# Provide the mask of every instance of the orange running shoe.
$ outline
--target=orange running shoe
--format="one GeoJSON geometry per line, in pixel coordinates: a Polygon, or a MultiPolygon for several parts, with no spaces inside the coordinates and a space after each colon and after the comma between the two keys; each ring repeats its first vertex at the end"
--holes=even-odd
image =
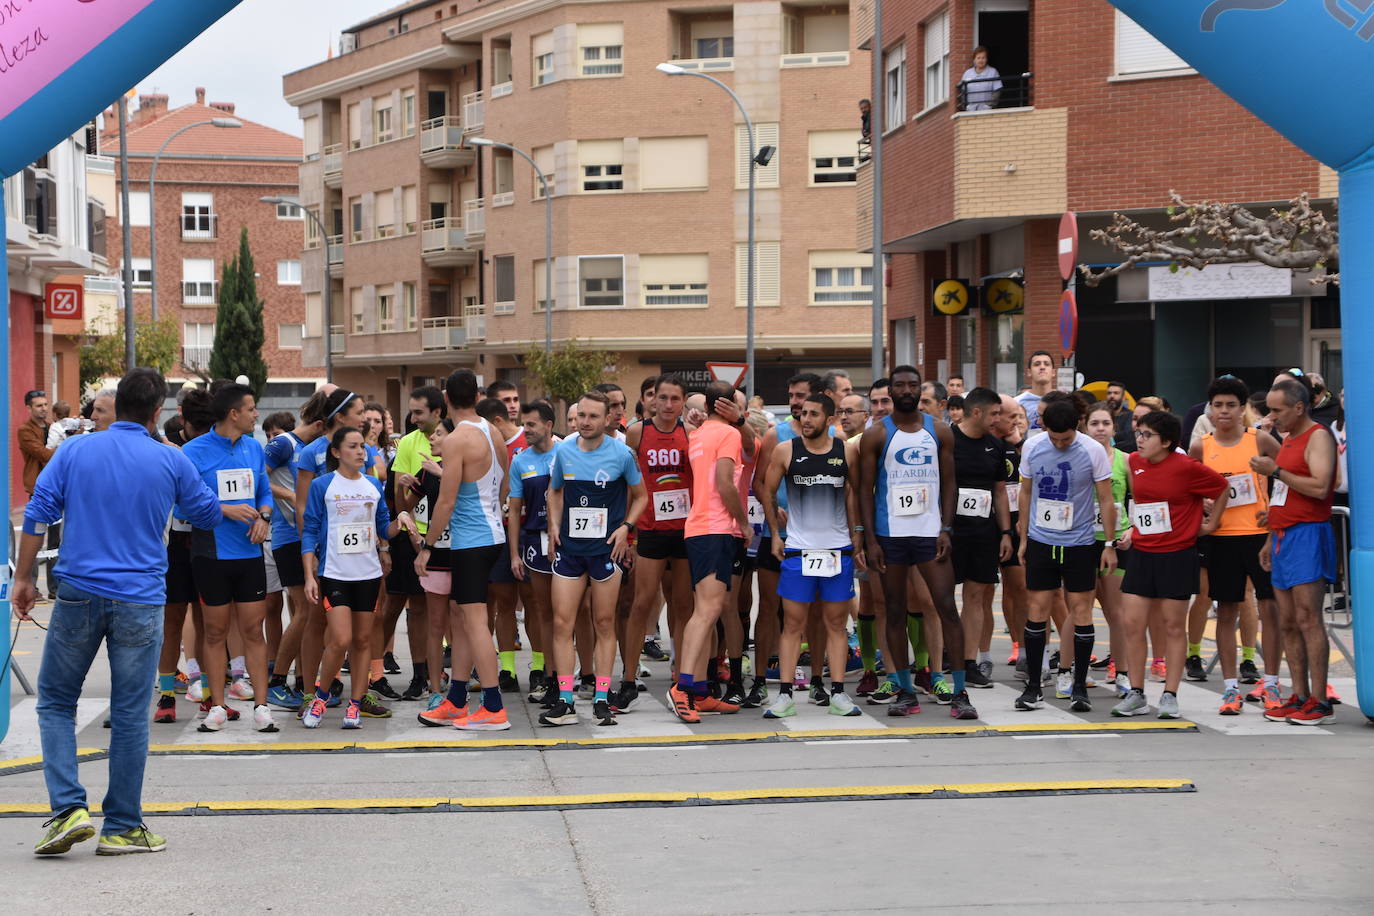
{"type": "Polygon", "coordinates": [[[1326,685],[1326,702],[1331,705],[1338,705],[1342,703],[1340,696],[1336,693],[1329,683],[1326,685]]]}
{"type": "Polygon", "coordinates": [[[668,690],[667,697],[670,709],[679,720],[688,723],[700,723],[700,718],[694,703],[694,697],[674,685],[668,690]]]}
{"type": "Polygon", "coordinates": [[[736,713],[741,709],[738,705],[715,698],[709,695],[696,698],[696,709],[699,713],[718,714],[731,714],[736,713]]]}
{"type": "Polygon", "coordinates": [[[1240,693],[1237,688],[1227,688],[1224,692],[1219,710],[1219,714],[1225,716],[1236,716],[1241,714],[1243,707],[1243,701],[1240,693]]]}
{"type": "Polygon", "coordinates": [[[484,706],[480,706],[464,718],[453,720],[453,726],[463,730],[506,730],[511,728],[505,708],[494,712],[487,710],[484,706]]]}
{"type": "Polygon", "coordinates": [[[1164,659],[1158,659],[1153,661],[1150,667],[1150,674],[1152,679],[1158,682],[1164,682],[1167,678],[1167,667],[1164,659]]]}
{"type": "Polygon", "coordinates": [[[1006,663],[1008,665],[1015,665],[1017,661],[1018,657],[1019,643],[1013,641],[1010,654],[1006,663]]]}
{"type": "Polygon", "coordinates": [[[469,717],[466,706],[458,707],[445,697],[438,704],[420,713],[417,718],[421,724],[432,727],[455,725],[469,717]]]}

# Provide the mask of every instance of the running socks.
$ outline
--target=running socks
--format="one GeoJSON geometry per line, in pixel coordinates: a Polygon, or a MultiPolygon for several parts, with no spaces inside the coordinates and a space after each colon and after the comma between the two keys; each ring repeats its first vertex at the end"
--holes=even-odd
{"type": "Polygon", "coordinates": [[[571,707],[575,703],[574,684],[574,675],[557,675],[557,682],[559,693],[559,699],[571,707]]]}
{"type": "Polygon", "coordinates": [[[1242,660],[1253,662],[1255,658],[1256,651],[1256,647],[1252,646],[1242,646],[1242,660]]]}
{"type": "Polygon", "coordinates": [[[1090,665],[1092,651],[1095,640],[1095,628],[1093,624],[1074,626],[1074,635],[1073,688],[1075,692],[1086,692],[1086,681],[1090,665]]]}
{"type": "Polygon", "coordinates": [[[924,668],[929,666],[929,654],[924,635],[924,622],[923,615],[908,612],[906,622],[908,637],[913,649],[913,661],[917,668],[924,668]]]}
{"type": "Polygon", "coordinates": [[[244,677],[246,672],[246,666],[245,657],[241,655],[232,658],[230,662],[231,676],[236,679],[244,677]]]}
{"type": "Polygon", "coordinates": [[[531,651],[531,657],[530,670],[533,671],[537,670],[541,671],[544,670],[544,654],[541,652],[535,652],[531,651]]]}
{"type": "Polygon", "coordinates": [[[1033,622],[1028,620],[1024,629],[1023,640],[1026,656],[1027,684],[1031,687],[1039,689],[1044,660],[1044,652],[1046,644],[1047,625],[1045,621],[1033,622]]]}
{"type": "Polygon", "coordinates": [[[175,672],[171,673],[165,673],[159,672],[158,678],[159,684],[159,691],[162,696],[175,696],[176,676],[175,672]]]}
{"type": "Polygon", "coordinates": [[[1193,643],[1195,642],[1187,642],[1187,656],[1200,656],[1202,651],[1202,642],[1193,643]]]}
{"type": "Polygon", "coordinates": [[[737,656],[728,658],[728,662],[730,673],[730,684],[738,684],[742,683],[742,664],[743,660],[742,656],[737,656]]]}
{"type": "Polygon", "coordinates": [[[896,680],[900,689],[907,693],[914,693],[914,689],[912,673],[909,667],[903,667],[894,672],[896,680]]]}
{"type": "Polygon", "coordinates": [[[609,688],[611,679],[608,677],[596,676],[595,687],[594,702],[608,701],[609,688]]]}
{"type": "Polygon", "coordinates": [[[830,693],[833,697],[844,692],[844,683],[841,681],[832,681],[830,693]]]}
{"type": "Polygon", "coordinates": [[[977,663],[981,664],[985,662],[991,662],[991,654],[990,650],[980,650],[977,654],[977,663]]]}
{"type": "Polygon", "coordinates": [[[447,693],[447,700],[454,706],[460,708],[466,708],[467,704],[467,683],[466,679],[460,679],[455,677],[450,680],[450,684],[447,693]]]}
{"type": "Polygon", "coordinates": [[[482,691],[482,705],[485,710],[494,713],[500,711],[503,707],[503,701],[499,685],[492,687],[484,687],[482,691]]]}
{"type": "Polygon", "coordinates": [[[863,669],[867,672],[876,671],[876,617],[872,615],[862,615],[858,616],[857,630],[863,669]]]}
{"type": "Polygon", "coordinates": [[[515,670],[515,651],[512,650],[508,651],[501,651],[498,653],[500,670],[508,672],[513,674],[515,670]]]}
{"type": "Polygon", "coordinates": [[[963,668],[956,668],[949,673],[951,673],[953,690],[956,695],[965,692],[966,686],[966,670],[963,668]]]}

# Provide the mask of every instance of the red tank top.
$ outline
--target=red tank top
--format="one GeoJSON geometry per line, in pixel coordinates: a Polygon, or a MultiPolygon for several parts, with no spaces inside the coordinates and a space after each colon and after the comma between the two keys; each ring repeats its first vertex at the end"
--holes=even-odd
{"type": "Polygon", "coordinates": [[[636,456],[650,500],[638,523],[640,529],[646,531],[684,531],[690,504],[692,476],[688,455],[688,435],[680,420],[671,432],[664,433],[652,422],[645,422],[636,456]]]}
{"type": "MultiPolygon", "coordinates": [[[[1331,520],[1332,492],[1329,488],[1323,498],[1314,498],[1300,493],[1280,481],[1275,481],[1273,492],[1270,499],[1268,521],[1271,529],[1282,529],[1305,522],[1325,522],[1331,520]]],[[[1305,456],[1306,448],[1313,434],[1325,428],[1314,423],[1306,432],[1298,435],[1289,435],[1283,440],[1277,459],[1278,467],[1295,475],[1309,477],[1312,473],[1305,456]]]]}

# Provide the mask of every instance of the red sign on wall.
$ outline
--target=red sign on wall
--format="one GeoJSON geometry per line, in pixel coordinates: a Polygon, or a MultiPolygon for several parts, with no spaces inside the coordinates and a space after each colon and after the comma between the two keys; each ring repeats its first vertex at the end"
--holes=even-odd
{"type": "Polygon", "coordinates": [[[45,317],[51,319],[83,319],[84,287],[80,284],[49,283],[45,285],[44,310],[45,317]]]}

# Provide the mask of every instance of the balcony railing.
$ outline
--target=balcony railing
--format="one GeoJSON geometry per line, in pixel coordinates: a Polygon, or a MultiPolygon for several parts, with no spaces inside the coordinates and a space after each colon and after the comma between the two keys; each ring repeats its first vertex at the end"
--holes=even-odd
{"type": "Polygon", "coordinates": [[[326,184],[335,185],[341,183],[343,160],[343,144],[332,144],[323,149],[323,176],[326,184]]]}
{"type": "Polygon", "coordinates": [[[344,240],[342,234],[328,237],[329,249],[328,259],[330,266],[341,265],[344,259],[344,240]]]}
{"type": "Polygon", "coordinates": [[[785,54],[780,57],[780,68],[806,68],[840,66],[847,66],[850,61],[849,51],[844,50],[806,53],[785,54]]]}
{"type": "Polygon", "coordinates": [[[466,244],[466,236],[461,218],[441,218],[425,221],[422,225],[422,252],[429,253],[464,248],[466,244]]]}
{"type": "Polygon", "coordinates": [[[460,117],[450,115],[427,120],[421,126],[421,158],[425,165],[435,168],[451,168],[473,164],[477,151],[463,145],[466,130],[460,117]]]}
{"type": "Polygon", "coordinates": [[[182,301],[185,305],[215,305],[216,283],[200,281],[183,281],[182,286],[183,290],[182,301]]]}
{"type": "Polygon", "coordinates": [[[710,72],[719,71],[732,71],[734,67],[733,57],[725,57],[721,58],[679,59],[671,62],[685,70],[706,71],[710,72]]]}
{"type": "Polygon", "coordinates": [[[346,347],[345,328],[341,325],[334,325],[330,327],[331,348],[331,352],[335,354],[341,354],[345,352],[346,347]]]}
{"type": "Polygon", "coordinates": [[[479,91],[463,95],[463,131],[467,133],[479,132],[484,126],[485,100],[483,92],[479,91]]]}
{"type": "Polygon", "coordinates": [[[492,99],[511,95],[513,92],[513,81],[507,80],[490,86],[490,96],[492,99]]]}
{"type": "Polygon", "coordinates": [[[978,111],[998,109],[1032,107],[1031,87],[1033,75],[1028,72],[1017,76],[1007,76],[961,81],[957,87],[958,111],[978,111]]]}
{"type": "Polygon", "coordinates": [[[217,235],[217,214],[205,214],[183,214],[181,220],[181,238],[186,239],[215,239],[217,235]]]}
{"type": "Polygon", "coordinates": [[[463,318],[458,316],[447,316],[422,319],[422,349],[427,351],[459,349],[465,346],[468,340],[468,332],[463,318]]]}
{"type": "Polygon", "coordinates": [[[515,195],[514,191],[499,192],[492,195],[492,207],[502,207],[512,205],[515,199],[515,195]]]}
{"type": "Polygon", "coordinates": [[[480,304],[471,304],[464,307],[464,319],[467,326],[469,340],[482,341],[486,340],[486,316],[485,307],[480,304]]]}
{"type": "Polygon", "coordinates": [[[186,368],[190,370],[200,369],[205,371],[209,367],[213,346],[184,346],[182,364],[186,368]]]}
{"type": "Polygon", "coordinates": [[[463,219],[467,236],[471,238],[484,237],[486,220],[485,198],[478,198],[465,201],[463,219]]]}

